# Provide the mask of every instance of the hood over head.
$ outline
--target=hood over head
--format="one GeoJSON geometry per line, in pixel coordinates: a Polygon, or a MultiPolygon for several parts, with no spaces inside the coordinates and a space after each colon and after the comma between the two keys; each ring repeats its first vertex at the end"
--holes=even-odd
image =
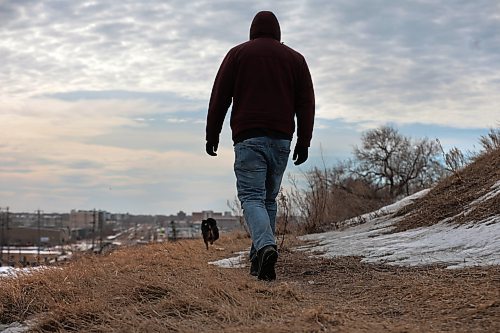
{"type": "Polygon", "coordinates": [[[274,39],[280,42],[281,36],[280,26],[276,16],[272,12],[268,11],[261,11],[256,14],[252,22],[250,29],[250,40],[257,38],[262,37],[269,37],[274,39]]]}

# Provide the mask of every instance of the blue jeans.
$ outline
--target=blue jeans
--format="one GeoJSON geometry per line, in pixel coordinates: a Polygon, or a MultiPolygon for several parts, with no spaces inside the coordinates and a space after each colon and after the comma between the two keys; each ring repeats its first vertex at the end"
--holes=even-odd
{"type": "Polygon", "coordinates": [[[252,240],[252,246],[250,252],[250,260],[254,259],[257,251],[268,245],[276,246],[275,237],[275,231],[277,207],[276,198],[279,192],[283,176],[290,152],[290,140],[276,139],[268,137],[256,137],[239,142],[234,146],[235,154],[234,172],[236,176],[238,197],[241,203],[245,220],[249,229],[252,240]]]}

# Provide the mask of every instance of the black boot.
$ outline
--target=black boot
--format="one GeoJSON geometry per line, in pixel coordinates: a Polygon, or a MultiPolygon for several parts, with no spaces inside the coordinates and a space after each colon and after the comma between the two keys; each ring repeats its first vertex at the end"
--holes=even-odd
{"type": "Polygon", "coordinates": [[[258,259],[256,255],[252,261],[251,259],[250,275],[254,276],[258,276],[259,265],[258,264],[258,259]]]}
{"type": "Polygon", "coordinates": [[[259,280],[271,281],[276,279],[275,267],[278,257],[278,253],[274,247],[276,246],[268,245],[258,251],[257,255],[258,267],[258,273],[257,275],[259,280]]]}

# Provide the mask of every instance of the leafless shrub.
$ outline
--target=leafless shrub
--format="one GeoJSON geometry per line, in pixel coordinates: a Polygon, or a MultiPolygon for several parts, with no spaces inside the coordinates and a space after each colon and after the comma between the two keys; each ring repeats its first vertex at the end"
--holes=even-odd
{"type": "Polygon", "coordinates": [[[322,171],[317,168],[313,168],[313,169],[303,174],[302,175],[302,184],[295,176],[289,176],[289,180],[292,186],[289,196],[291,202],[295,208],[297,214],[300,218],[302,232],[309,233],[317,231],[327,218],[326,209],[329,197],[327,175],[326,171],[322,171]]]}
{"type": "Polygon", "coordinates": [[[250,237],[250,233],[247,225],[244,218],[243,209],[239,200],[235,195],[233,201],[231,201],[227,200],[227,205],[231,211],[233,215],[234,216],[238,217],[238,221],[248,237],[250,237]]]}
{"type": "Polygon", "coordinates": [[[291,218],[291,203],[289,199],[282,189],[279,194],[277,202],[278,204],[278,209],[276,231],[276,235],[278,236],[278,240],[281,237],[279,248],[280,252],[286,249],[284,245],[286,236],[289,231],[288,227],[290,223],[291,218]]]}
{"type": "Polygon", "coordinates": [[[500,128],[491,128],[488,134],[486,135],[481,136],[479,140],[481,145],[482,146],[484,151],[488,153],[492,151],[497,150],[500,148],[500,128]]]}
{"type": "Polygon", "coordinates": [[[388,203],[388,196],[382,191],[377,191],[375,187],[362,179],[356,179],[350,175],[346,163],[339,163],[332,168],[323,170],[316,168],[304,173],[301,182],[295,177],[289,175],[289,179],[292,186],[291,192],[287,193],[294,212],[299,217],[300,227],[299,232],[306,233],[316,232],[332,228],[338,228],[341,221],[375,210],[388,203]]]}
{"type": "Polygon", "coordinates": [[[442,153],[445,164],[445,169],[456,177],[460,180],[462,180],[460,175],[460,171],[470,162],[470,159],[466,157],[462,151],[456,147],[451,148],[448,152],[445,152],[438,138],[436,141],[442,153]]]}

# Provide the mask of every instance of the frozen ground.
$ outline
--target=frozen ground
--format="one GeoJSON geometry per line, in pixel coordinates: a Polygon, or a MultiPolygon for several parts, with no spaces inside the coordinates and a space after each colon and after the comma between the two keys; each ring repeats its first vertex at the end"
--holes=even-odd
{"type": "MultiPolygon", "coordinates": [[[[321,256],[330,258],[341,256],[361,256],[364,262],[370,262],[409,266],[435,264],[443,264],[450,268],[459,268],[468,266],[500,265],[500,215],[495,215],[481,221],[460,225],[452,223],[453,217],[434,225],[396,233],[390,233],[391,229],[402,217],[393,217],[394,212],[428,192],[422,191],[395,204],[383,208],[379,211],[346,221],[344,230],[301,236],[302,240],[311,241],[311,244],[297,248],[310,253],[319,252],[321,256]]],[[[490,199],[500,193],[498,189],[500,182],[496,182],[489,192],[466,207],[468,211],[481,201],[490,199]]]]}
{"type": "Polygon", "coordinates": [[[481,223],[467,224],[458,226],[443,222],[429,227],[425,227],[392,234],[386,234],[394,223],[394,219],[373,221],[341,231],[335,231],[326,233],[303,236],[303,240],[315,241],[311,244],[297,249],[312,252],[322,252],[321,256],[330,258],[340,256],[361,256],[363,261],[401,265],[443,264],[450,268],[458,268],[468,266],[500,264],[500,217],[495,217],[481,223]]]}

